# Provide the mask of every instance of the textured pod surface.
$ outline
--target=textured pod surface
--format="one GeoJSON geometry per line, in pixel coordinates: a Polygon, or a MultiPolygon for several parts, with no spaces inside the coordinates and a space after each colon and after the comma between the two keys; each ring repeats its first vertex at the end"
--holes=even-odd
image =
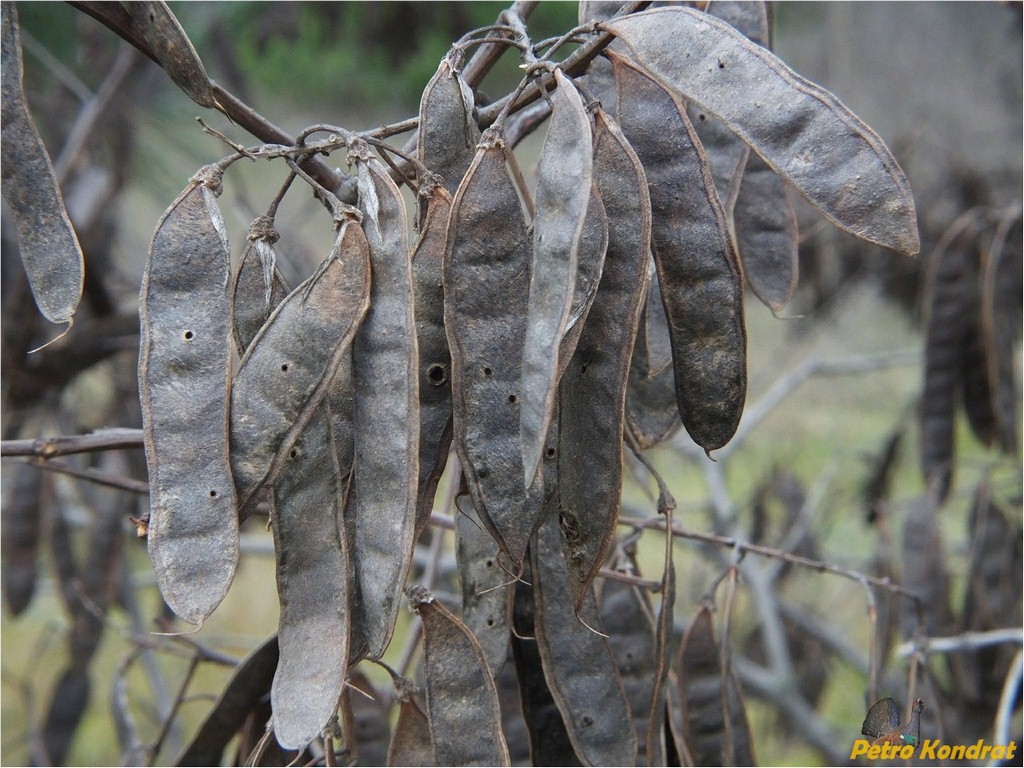
{"type": "MultiPolygon", "coordinates": [[[[139,383],[150,490],[149,550],[162,594],[174,611],[189,623],[202,623],[224,597],[233,578],[238,558],[238,531],[234,485],[228,453],[228,378],[231,365],[229,279],[229,249],[215,193],[198,176],[168,209],[156,227],[143,280],[140,299],[141,332],[139,366],[139,383]]],[[[201,171],[210,184],[219,184],[219,179],[201,171]]]]}
{"type": "Polygon", "coordinates": [[[36,304],[43,315],[52,323],[69,323],[82,295],[84,275],[83,255],[60,194],[51,161],[29,112],[23,88],[22,55],[17,13],[13,3],[3,2],[2,7],[2,96],[3,104],[0,155],[2,193],[14,216],[18,232],[20,254],[36,304]]]}
{"type": "Polygon", "coordinates": [[[366,147],[354,151],[358,168],[359,205],[362,210],[372,266],[371,306],[355,338],[352,354],[355,383],[354,428],[355,449],[351,504],[355,546],[353,557],[359,593],[359,627],[371,658],[381,657],[392,634],[413,549],[418,485],[418,447],[420,420],[418,398],[418,363],[412,270],[408,245],[406,209],[400,193],[381,162],[370,157],[366,147]]]}
{"type": "Polygon", "coordinates": [[[270,690],[279,655],[276,633],[258,646],[238,664],[210,712],[203,721],[197,733],[174,762],[179,766],[205,766],[221,764],[224,751],[236,732],[243,726],[247,717],[257,709],[270,690]]]}
{"type": "Polygon", "coordinates": [[[661,752],[654,753],[649,763],[647,755],[647,735],[653,697],[653,686],[656,662],[654,629],[651,620],[651,607],[638,587],[617,580],[606,579],[600,589],[600,617],[603,630],[608,634],[608,644],[615,659],[618,671],[630,708],[638,743],[637,765],[665,765],[661,752]]]}
{"type": "Polygon", "coordinates": [[[3,500],[3,512],[0,516],[0,551],[2,555],[2,571],[0,576],[5,609],[16,618],[30,605],[35,592],[39,569],[38,559],[40,536],[44,524],[45,506],[43,502],[43,481],[44,473],[35,467],[20,464],[4,465],[4,484],[8,491],[3,500]]]}
{"type": "Polygon", "coordinates": [[[652,240],[663,304],[669,325],[677,403],[682,422],[693,440],[708,452],[722,446],[733,436],[743,409],[746,386],[746,341],[740,268],[723,209],[712,180],[707,160],[680,101],[628,60],[611,53],[618,91],[621,128],[644,166],[650,192],[653,219],[652,240]],[[650,131],[650,125],[662,125],[662,130],[650,131]]]}
{"type": "Polygon", "coordinates": [[[513,569],[519,569],[542,502],[539,483],[525,493],[523,487],[524,470],[520,439],[519,398],[530,275],[530,240],[520,199],[506,164],[504,140],[493,132],[485,140],[453,201],[444,268],[445,326],[452,358],[453,439],[475,507],[483,522],[512,562],[513,569]]]}
{"type": "Polygon", "coordinates": [[[724,22],[690,8],[661,8],[606,22],[602,26],[632,48],[638,63],[682,96],[714,114],[799,190],[813,206],[842,229],[867,240],[912,256],[920,250],[914,203],[906,177],[882,140],[831,93],[799,76],[770,52],[755,44],[724,22]]]}
{"type": "Polygon", "coordinates": [[[595,115],[594,178],[605,204],[609,224],[608,247],[601,282],[578,343],[561,382],[558,445],[558,485],[560,522],[565,538],[573,605],[580,606],[614,539],[622,489],[622,439],[626,390],[632,354],[645,292],[651,233],[651,210],[643,168],[620,131],[601,109],[595,115]]]}
{"type": "Polygon", "coordinates": [[[559,349],[559,379],[575,350],[600,283],[608,246],[608,217],[596,186],[592,186],[578,255],[575,287],[566,328],[559,349]]]}
{"type": "Polygon", "coordinates": [[[399,712],[389,747],[387,758],[387,766],[401,766],[422,767],[433,766],[434,753],[431,741],[429,722],[426,715],[411,694],[407,693],[399,702],[399,712]]]}
{"type": "Polygon", "coordinates": [[[210,80],[201,61],[190,40],[178,21],[165,2],[121,2],[131,16],[132,22],[165,72],[189,97],[202,106],[210,108],[217,106],[210,80]]]}
{"type": "Polygon", "coordinates": [[[415,312],[417,341],[419,353],[419,398],[420,420],[419,447],[419,483],[416,519],[418,533],[429,518],[438,482],[446,464],[451,440],[452,399],[451,392],[451,358],[444,326],[443,263],[452,198],[444,188],[436,187],[430,194],[419,240],[414,248],[412,260],[415,283],[415,312]]]}
{"type": "Polygon", "coordinates": [[[345,222],[328,257],[311,277],[292,291],[269,318],[243,358],[231,388],[231,461],[240,505],[244,511],[261,484],[272,482],[290,446],[325,396],[330,381],[345,355],[349,354],[355,332],[368,307],[370,288],[369,249],[359,224],[345,222]]]}
{"type": "Polygon", "coordinates": [[[273,244],[279,237],[269,220],[261,218],[254,221],[250,228],[247,246],[235,276],[232,288],[232,306],[233,332],[238,351],[242,356],[274,310],[288,295],[289,289],[276,266],[276,253],[273,244]]]}
{"type": "Polygon", "coordinates": [[[407,591],[411,606],[417,611],[423,624],[424,650],[424,673],[427,695],[427,711],[434,748],[435,764],[457,766],[492,765],[509,765],[509,754],[501,729],[501,714],[496,688],[479,645],[468,628],[421,586],[411,586],[407,591]]]}
{"type": "Polygon", "coordinates": [[[508,575],[499,565],[499,549],[495,541],[482,526],[469,498],[464,496],[456,498],[459,513],[456,517],[457,544],[456,559],[462,595],[462,618],[480,644],[492,676],[496,677],[507,658],[509,639],[508,617],[510,610],[511,590],[507,587],[508,575]]]}
{"type": "Polygon", "coordinates": [[[474,94],[460,74],[453,67],[450,58],[446,57],[440,63],[436,72],[423,91],[420,104],[417,158],[432,171],[442,177],[444,188],[453,195],[474,158],[480,134],[474,115],[474,94]]]}
{"type": "Polygon", "coordinates": [[[530,487],[538,470],[557,392],[559,349],[569,319],[574,297],[578,260],[591,191],[593,156],[591,123],[579,92],[560,70],[555,70],[556,87],[552,95],[552,116],[539,161],[535,219],[533,225],[533,247],[525,345],[523,354],[520,423],[526,488],[530,487]]]}
{"type": "Polygon", "coordinates": [[[796,289],[798,272],[797,222],[795,212],[784,180],[776,173],[755,153],[750,153],[732,211],[738,248],[746,279],[757,297],[773,311],[778,311],[788,302],[796,289]]]}
{"type": "Polygon", "coordinates": [[[348,588],[348,559],[346,541],[341,525],[344,500],[343,482],[335,458],[326,406],[321,406],[291,449],[276,484],[270,520],[274,538],[280,611],[278,636],[279,658],[271,693],[274,731],[279,744],[286,749],[303,749],[315,739],[335,715],[346,674],[349,641],[348,588]]]}
{"type": "Polygon", "coordinates": [[[690,752],[696,765],[757,765],[741,690],[732,670],[722,671],[719,644],[715,637],[711,611],[702,606],[680,644],[678,663],[683,742],[690,752]]]}
{"type": "Polygon", "coordinates": [[[593,594],[588,592],[579,610],[574,612],[568,573],[562,552],[563,546],[555,505],[549,505],[531,546],[531,568],[534,581],[535,633],[547,683],[562,715],[573,747],[585,765],[634,765],[637,752],[637,741],[629,707],[611,650],[600,632],[599,616],[593,594]]]}

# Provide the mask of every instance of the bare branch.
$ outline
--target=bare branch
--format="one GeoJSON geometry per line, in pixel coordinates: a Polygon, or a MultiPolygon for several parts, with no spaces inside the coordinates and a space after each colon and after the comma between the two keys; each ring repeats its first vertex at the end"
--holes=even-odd
{"type": "Polygon", "coordinates": [[[900,657],[908,657],[919,651],[925,653],[953,653],[970,650],[975,650],[992,645],[1003,644],[1021,644],[1024,640],[1024,632],[1020,629],[1006,628],[979,632],[975,631],[969,631],[952,637],[926,638],[904,642],[896,650],[896,655],[900,657]]]}
{"type": "Polygon", "coordinates": [[[57,456],[98,451],[143,447],[143,430],[126,428],[111,428],[97,430],[89,434],[9,440],[0,441],[0,456],[34,456],[46,459],[57,456]]]}

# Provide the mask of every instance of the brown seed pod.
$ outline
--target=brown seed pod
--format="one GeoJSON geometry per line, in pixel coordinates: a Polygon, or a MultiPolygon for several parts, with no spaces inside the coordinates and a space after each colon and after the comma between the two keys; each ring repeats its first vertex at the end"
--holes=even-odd
{"type": "Polygon", "coordinates": [[[12,617],[17,617],[29,606],[35,592],[39,569],[38,559],[40,536],[47,515],[43,484],[44,472],[33,466],[12,463],[4,466],[4,485],[8,492],[4,497],[3,513],[0,517],[0,550],[2,554],[2,568],[0,576],[5,607],[12,617]]]}
{"type": "Polygon", "coordinates": [[[692,439],[708,452],[724,445],[734,434],[744,405],[746,385],[746,341],[740,268],[722,205],[716,194],[707,161],[681,102],[629,60],[610,53],[617,83],[621,127],[644,167],[650,192],[653,219],[652,240],[664,308],[668,321],[672,346],[675,388],[680,417],[692,439]],[[652,124],[663,126],[664,130],[650,131],[652,124]]]}
{"type": "Polygon", "coordinates": [[[334,718],[345,679],[348,660],[349,633],[348,582],[349,569],[346,537],[341,527],[345,488],[335,457],[326,405],[322,405],[290,449],[275,486],[270,520],[274,538],[280,611],[278,635],[279,659],[271,691],[274,731],[279,744],[286,749],[305,749],[334,718]]]}
{"type": "Polygon", "coordinates": [[[139,387],[150,488],[149,550],[162,594],[176,614],[192,624],[201,624],[220,602],[230,586],[238,560],[238,532],[235,492],[228,452],[228,380],[231,362],[229,280],[229,249],[216,197],[220,190],[220,172],[212,167],[203,168],[161,218],[153,238],[140,296],[141,332],[139,366],[139,387]]]}
{"type": "Polygon", "coordinates": [[[371,306],[353,342],[352,357],[355,386],[354,421],[354,466],[350,518],[354,528],[354,547],[352,555],[358,584],[360,613],[357,622],[360,637],[353,650],[365,643],[368,656],[379,659],[391,638],[413,549],[418,488],[419,427],[418,356],[414,310],[414,288],[408,243],[406,210],[401,194],[382,162],[371,157],[368,146],[352,145],[349,153],[357,164],[359,203],[369,246],[372,269],[371,306]]]}
{"type": "Polygon", "coordinates": [[[210,108],[217,106],[210,80],[200,59],[188,36],[165,2],[121,2],[122,6],[129,12],[133,25],[147,45],[151,53],[174,83],[180,87],[191,99],[202,106],[210,108]]]}
{"type": "Polygon", "coordinates": [[[611,651],[600,629],[597,607],[592,592],[587,593],[579,610],[574,612],[569,578],[563,554],[563,537],[559,523],[557,503],[549,503],[545,509],[545,517],[530,545],[535,607],[534,628],[546,680],[563,719],[573,747],[584,763],[590,765],[635,765],[637,741],[630,711],[611,651]]]}
{"type": "Polygon", "coordinates": [[[568,323],[574,297],[579,251],[584,231],[593,174],[592,124],[581,97],[572,82],[557,68],[555,74],[556,88],[552,95],[552,116],[539,162],[528,309],[522,368],[520,429],[524,468],[524,488],[529,489],[538,471],[557,393],[559,348],[568,323]]]}
{"type": "Polygon", "coordinates": [[[571,591],[574,606],[580,606],[615,537],[622,486],[622,439],[627,381],[647,277],[646,267],[651,238],[651,210],[643,168],[616,125],[602,109],[595,113],[594,156],[594,179],[603,199],[607,200],[608,248],[600,284],[574,354],[561,380],[558,446],[558,481],[559,509],[566,538],[571,591]]]}
{"type": "Polygon", "coordinates": [[[29,112],[23,88],[23,67],[18,18],[14,3],[4,2],[2,6],[2,87],[3,115],[0,154],[2,193],[14,216],[18,231],[19,251],[34,298],[41,313],[52,323],[71,323],[82,293],[84,276],[84,260],[78,240],[67,214],[56,180],[52,164],[29,112]]]}
{"type": "Polygon", "coordinates": [[[247,247],[235,275],[232,288],[232,312],[234,337],[238,351],[242,356],[274,310],[288,294],[290,290],[276,266],[276,254],[273,243],[280,237],[268,217],[258,217],[250,226],[247,247]]]}
{"type": "Polygon", "coordinates": [[[438,482],[446,465],[451,439],[452,400],[451,393],[451,358],[444,326],[443,263],[452,198],[443,187],[435,187],[430,193],[426,206],[426,214],[419,239],[413,251],[412,262],[415,281],[415,303],[416,331],[419,354],[419,402],[420,416],[419,461],[420,471],[416,520],[416,539],[429,518],[438,482]]]}
{"type": "Polygon", "coordinates": [[[524,494],[522,478],[524,474],[520,437],[519,398],[529,290],[530,240],[520,198],[506,164],[506,148],[496,128],[485,135],[480,148],[453,201],[444,266],[445,326],[452,358],[453,439],[475,508],[482,521],[511,561],[512,569],[518,571],[542,505],[540,482],[524,494]]]}
{"type": "Polygon", "coordinates": [[[455,497],[459,513],[456,517],[457,544],[456,559],[462,595],[462,618],[479,642],[492,675],[496,677],[507,658],[509,639],[509,626],[508,621],[512,591],[507,588],[508,574],[499,567],[499,549],[495,541],[482,526],[468,496],[455,497]]]}
{"type": "Polygon", "coordinates": [[[429,722],[426,715],[413,695],[406,691],[401,694],[399,705],[399,713],[391,739],[387,759],[387,766],[405,766],[424,767],[433,766],[434,752],[431,740],[429,722]]]}
{"type": "Polygon", "coordinates": [[[468,628],[423,587],[414,585],[407,590],[411,607],[418,613],[423,624],[424,668],[428,715],[436,765],[470,766],[481,765],[510,765],[509,754],[501,728],[501,714],[496,688],[479,645],[468,628]]]}
{"type": "Polygon", "coordinates": [[[613,33],[631,49],[638,64],[677,93],[715,115],[802,193],[812,205],[839,227],[856,236],[911,256],[920,250],[914,204],[907,179],[883,141],[832,94],[800,77],[770,52],[752,42],[723,21],[690,8],[660,8],[606,22],[599,26],[613,33]]]}
{"type": "Polygon", "coordinates": [[[420,103],[417,157],[431,171],[441,176],[444,188],[453,195],[474,158],[480,134],[474,115],[474,94],[459,72],[453,67],[451,57],[447,56],[441,61],[435,74],[425,88],[420,103]]]}
{"type": "Polygon", "coordinates": [[[360,226],[351,220],[344,223],[327,258],[310,278],[297,287],[274,311],[248,349],[231,386],[231,461],[241,511],[243,515],[254,501],[258,488],[273,483],[290,447],[325,397],[332,379],[351,347],[353,337],[369,305],[370,283],[369,248],[360,226]]]}

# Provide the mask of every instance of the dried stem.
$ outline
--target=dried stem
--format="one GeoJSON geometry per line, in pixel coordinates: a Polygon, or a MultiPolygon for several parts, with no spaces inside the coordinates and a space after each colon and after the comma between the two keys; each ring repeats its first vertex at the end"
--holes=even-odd
{"type": "Polygon", "coordinates": [[[7,440],[0,441],[0,456],[37,456],[45,459],[57,456],[99,451],[143,447],[143,430],[124,428],[99,429],[89,434],[7,440]]]}

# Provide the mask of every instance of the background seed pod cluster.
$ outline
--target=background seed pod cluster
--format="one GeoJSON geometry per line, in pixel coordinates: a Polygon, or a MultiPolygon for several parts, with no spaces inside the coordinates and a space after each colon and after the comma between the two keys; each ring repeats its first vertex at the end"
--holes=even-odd
{"type": "MultiPolygon", "coordinates": [[[[521,3],[451,47],[424,88],[417,119],[366,131],[325,124],[287,136],[210,79],[191,40],[165,3],[76,4],[152,58],[197,105],[223,112],[264,142],[248,148],[204,125],[231,154],[197,170],[155,226],[139,297],[139,430],[121,439],[145,450],[149,509],[133,518],[147,541],[168,634],[201,630],[236,582],[247,519],[272,530],[279,629],[235,666],[218,700],[173,758],[181,765],[302,762],[408,765],[755,765],[757,737],[746,696],[775,700],[789,730],[810,719],[827,671],[844,655],[867,676],[869,701],[884,686],[926,690],[923,729],[942,727],[942,711],[970,705],[973,715],[945,737],[990,727],[1007,707],[997,691],[1020,662],[1000,641],[956,649],[949,681],[928,672],[921,645],[902,651],[895,639],[1004,632],[1020,613],[1020,524],[988,476],[970,494],[974,542],[963,606],[953,607],[939,512],[952,491],[957,409],[978,441],[1012,457],[1019,451],[1015,349],[1019,343],[1021,206],[975,206],[952,224],[930,252],[919,460],[928,490],[907,507],[896,547],[889,503],[906,417],[872,460],[862,498],[879,541],[871,575],[823,562],[809,509],[824,492],[779,469],[756,486],[746,535],[739,536],[728,500],[712,492],[716,533],[690,531],[650,449],[673,440],[720,490],[730,449],[764,414],[747,414],[747,287],[774,314],[784,310],[798,286],[797,205],[896,259],[916,256],[922,246],[910,183],[884,141],[830,92],[803,78],[772,53],[772,9],[764,3],[663,4],[583,2],[575,30],[557,39],[534,40],[521,3]],[[808,627],[808,615],[778,599],[804,566],[867,586],[871,620],[867,651],[808,627]],[[295,234],[278,221],[282,200],[309,186],[332,244],[317,265],[289,286],[277,255],[295,234]],[[241,164],[254,160],[281,170],[269,207],[253,218],[243,248],[231,243],[220,201],[241,164]],[[526,76],[508,95],[489,104],[478,81],[506,47],[518,51],[526,76]],[[677,578],[676,541],[682,536],[716,548],[712,571],[699,583],[677,578]],[[741,584],[764,606],[764,634],[748,631],[735,608],[741,584]],[[515,148],[541,125],[537,171],[525,175],[515,148]],[[646,505],[622,497],[627,471],[658,486],[646,505]],[[887,661],[894,653],[915,655],[908,683],[887,661]],[[678,611],[677,594],[696,597],[694,610],[678,611]],[[771,669],[787,671],[783,688],[769,680],[771,669]]],[[[17,10],[3,4],[4,185],[32,294],[47,320],[70,324],[83,284],[81,250],[22,91],[17,10]]],[[[77,567],[63,527],[48,530],[75,621],[73,663],[63,672],[46,723],[49,755],[61,762],[90,689],[87,664],[99,641],[112,590],[77,567]]],[[[4,595],[11,612],[25,610],[34,589],[40,533],[30,501],[44,496],[43,473],[19,466],[17,502],[4,507],[4,595]]],[[[122,687],[115,701],[125,761],[155,760],[172,728],[173,710],[153,744],[142,744],[122,687]]],[[[105,533],[90,549],[90,565],[109,555],[125,512],[115,506],[105,533]]],[[[829,760],[843,755],[826,723],[814,719],[807,738],[829,760]]],[[[224,661],[186,634],[173,641],[196,649],[176,709],[201,661],[224,661]]],[[[116,487],[116,466],[73,471],[116,487]]]]}

